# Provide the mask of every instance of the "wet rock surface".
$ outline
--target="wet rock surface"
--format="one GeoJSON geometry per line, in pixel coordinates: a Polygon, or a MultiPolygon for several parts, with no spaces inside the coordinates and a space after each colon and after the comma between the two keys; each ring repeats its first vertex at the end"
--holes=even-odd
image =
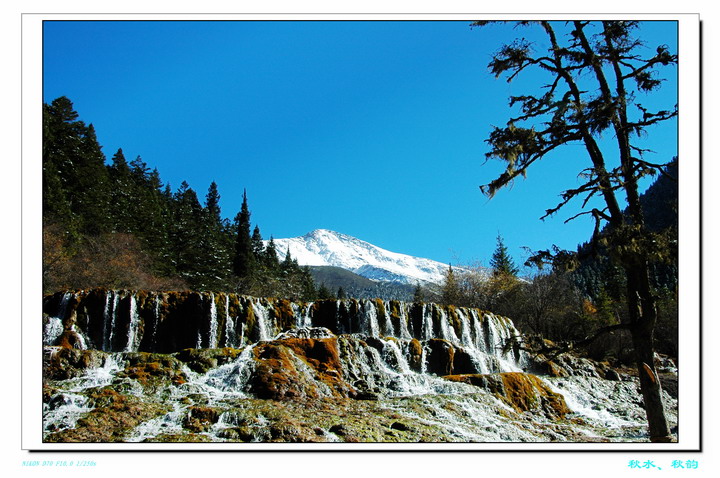
{"type": "Polygon", "coordinates": [[[550,418],[562,418],[567,414],[571,412],[562,395],[554,392],[536,376],[523,373],[501,373],[490,375],[451,375],[444,377],[448,380],[471,384],[489,391],[499,397],[519,412],[534,412],[543,414],[550,418]]]}

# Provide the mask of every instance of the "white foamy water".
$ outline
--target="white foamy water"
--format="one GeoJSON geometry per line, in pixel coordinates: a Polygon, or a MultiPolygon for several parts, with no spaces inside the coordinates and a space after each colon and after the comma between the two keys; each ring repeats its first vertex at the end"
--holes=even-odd
{"type": "MultiPolygon", "coordinates": [[[[592,428],[609,429],[604,434],[619,437],[627,435],[630,439],[640,430],[644,431],[647,426],[647,420],[644,409],[639,406],[641,399],[638,383],[634,380],[630,381],[612,381],[589,377],[576,377],[567,378],[555,378],[543,377],[543,381],[555,392],[562,394],[569,408],[576,414],[582,417],[592,428]]],[[[666,395],[664,399],[668,418],[672,423],[677,421],[677,402],[666,395]]]]}
{"type": "Polygon", "coordinates": [[[139,317],[136,300],[134,295],[131,295],[130,300],[130,320],[128,328],[127,344],[124,350],[129,352],[138,350],[140,338],[139,333],[139,317]]]}
{"type": "Polygon", "coordinates": [[[380,334],[380,328],[378,322],[376,305],[370,301],[364,300],[360,302],[361,309],[360,332],[361,333],[368,335],[372,337],[378,337],[380,334]]]}
{"type": "Polygon", "coordinates": [[[110,291],[106,296],[106,301],[104,314],[104,342],[102,350],[105,351],[111,351],[115,332],[115,325],[117,318],[117,312],[120,296],[116,291],[110,291]]]}
{"type": "Polygon", "coordinates": [[[74,391],[81,391],[85,389],[105,386],[110,384],[118,371],[122,370],[123,367],[117,354],[110,354],[105,357],[104,364],[100,367],[87,369],[84,374],[79,377],[73,378],[66,381],[70,386],[70,389],[74,391]]]}
{"type": "Polygon", "coordinates": [[[67,313],[67,307],[73,295],[70,291],[62,295],[58,308],[55,314],[48,316],[47,321],[43,329],[43,344],[51,347],[62,334],[64,330],[63,320],[64,320],[67,313]]]}
{"type": "Polygon", "coordinates": [[[272,325],[269,317],[270,313],[268,309],[261,304],[253,300],[252,306],[259,334],[258,341],[266,341],[272,338],[271,332],[272,330],[272,325]]]}
{"type": "Polygon", "coordinates": [[[48,317],[43,332],[43,344],[49,346],[54,345],[55,341],[62,335],[63,331],[63,325],[62,320],[58,317],[48,317]]]}
{"type": "Polygon", "coordinates": [[[505,410],[511,417],[514,411],[491,395],[479,392],[477,388],[465,389],[465,393],[457,394],[450,391],[446,394],[420,396],[412,401],[417,405],[411,408],[403,401],[395,401],[387,403],[387,408],[413,421],[443,432],[453,441],[462,442],[519,442],[538,441],[539,434],[530,429],[520,429],[513,420],[502,418],[498,413],[498,409],[505,410]]]}
{"type": "Polygon", "coordinates": [[[89,405],[89,400],[84,396],[76,393],[64,392],[54,396],[49,402],[43,405],[43,428],[44,432],[53,432],[75,428],[78,419],[93,409],[89,405]]]}
{"type": "Polygon", "coordinates": [[[172,411],[163,415],[144,422],[139,425],[132,430],[124,440],[128,442],[139,442],[156,437],[163,434],[178,434],[184,432],[183,421],[188,412],[187,407],[174,402],[172,411]]]}
{"type": "Polygon", "coordinates": [[[377,339],[383,346],[381,351],[369,346],[358,340],[351,337],[340,337],[340,358],[343,364],[344,375],[346,379],[362,381],[360,388],[379,392],[388,397],[402,397],[443,393],[472,393],[477,392],[477,388],[471,385],[450,381],[421,372],[416,372],[411,369],[400,348],[394,340],[377,339]]]}
{"type": "MultiPolygon", "coordinates": [[[[58,383],[63,391],[53,396],[49,401],[43,405],[43,426],[45,433],[74,428],[78,419],[93,409],[89,401],[83,394],[85,390],[110,384],[121,367],[116,357],[108,355],[101,367],[87,369],[84,374],[78,377],[65,380],[58,383]]],[[[57,350],[50,350],[49,354],[54,354],[57,350]]]]}
{"type": "Polygon", "coordinates": [[[210,320],[209,343],[209,348],[216,348],[218,345],[218,339],[217,334],[218,330],[217,311],[217,307],[215,301],[214,293],[210,293],[210,320]]]}
{"type": "Polygon", "coordinates": [[[186,374],[189,378],[188,383],[183,385],[184,388],[191,389],[197,393],[202,393],[212,399],[218,400],[229,398],[248,398],[247,389],[247,384],[254,367],[253,352],[254,346],[247,346],[235,360],[230,363],[214,368],[204,374],[198,374],[186,369],[186,374]]]}
{"type": "Polygon", "coordinates": [[[225,347],[237,347],[240,345],[237,341],[236,332],[236,318],[231,317],[229,312],[230,308],[230,299],[229,295],[225,295],[225,347]]]}

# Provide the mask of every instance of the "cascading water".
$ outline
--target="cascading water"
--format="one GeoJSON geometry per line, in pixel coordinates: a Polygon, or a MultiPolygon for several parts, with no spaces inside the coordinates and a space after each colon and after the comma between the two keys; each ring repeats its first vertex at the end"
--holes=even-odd
{"type": "Polygon", "coordinates": [[[160,315],[161,299],[159,295],[155,295],[155,302],[152,332],[151,335],[151,343],[156,343],[157,337],[157,331],[160,320],[160,315]]]}
{"type": "MultiPolygon", "coordinates": [[[[185,308],[182,317],[162,303],[172,299],[170,294],[150,294],[142,296],[130,291],[111,291],[96,292],[104,294],[101,308],[90,308],[83,294],[77,294],[75,308],[85,313],[86,330],[79,327],[79,323],[62,324],[68,317],[67,308],[73,293],[64,293],[58,303],[56,312],[48,315],[44,330],[44,344],[49,345],[54,343],[63,330],[76,330],[80,343],[87,343],[86,337],[93,337],[93,330],[100,330],[99,340],[92,340],[102,351],[151,352],[158,350],[176,351],[189,346],[196,348],[236,347],[244,345],[248,341],[269,341],[277,332],[293,328],[327,326],[336,334],[360,333],[374,338],[391,337],[403,341],[415,339],[425,342],[435,338],[444,340],[467,351],[477,366],[478,372],[518,371],[523,368],[522,354],[514,355],[508,345],[518,333],[509,321],[471,309],[455,308],[451,310],[434,304],[415,305],[368,300],[337,300],[333,309],[323,308],[322,303],[290,303],[284,310],[273,300],[236,296],[237,306],[231,307],[231,294],[198,294],[198,304],[195,309],[185,308]],[[224,303],[224,319],[222,325],[218,317],[218,302],[224,303]],[[196,309],[201,316],[194,317],[186,314],[196,309]],[[292,316],[284,319],[281,310],[289,311],[292,316]],[[164,325],[161,333],[159,326],[161,319],[164,325]],[[172,320],[178,322],[178,326],[172,326],[172,320]]],[[[194,295],[178,296],[173,302],[177,308],[183,307],[181,300],[190,301],[194,295]]]]}
{"type": "MultiPolygon", "coordinates": [[[[70,378],[53,381],[55,390],[45,405],[45,433],[51,437],[75,427],[78,419],[97,408],[97,391],[108,387],[162,409],[125,433],[125,441],[139,441],[195,431],[211,441],[233,439],[260,441],[275,437],[263,427],[261,417],[278,415],[267,403],[257,401],[257,392],[270,397],[302,396],[329,399],[339,396],[356,398],[359,407],[368,399],[431,431],[438,440],[558,440],[563,438],[548,432],[519,431],[511,419],[498,424],[498,410],[509,417],[515,410],[504,400],[462,379],[451,381],[449,375],[487,377],[494,374],[519,373],[533,365],[527,355],[518,347],[519,333],[508,319],[478,310],[389,301],[351,299],[302,303],[215,293],[145,293],[97,290],[55,295],[55,310],[46,311],[43,343],[54,346],[63,330],[76,332],[75,349],[97,346],[106,356],[102,364],[70,378]]],[[[630,430],[615,435],[637,438],[637,421],[617,419],[609,408],[598,412],[599,402],[593,402],[592,388],[611,387],[605,381],[581,383],[573,379],[544,379],[556,393],[565,394],[572,409],[583,414],[595,429],[614,426],[630,430]]],[[[327,441],[344,439],[340,428],[328,426],[312,434],[327,441]]],[[[62,347],[47,347],[46,361],[61,360],[62,347]]],[[[627,401],[633,387],[614,388],[618,401],[627,401]]],[[[90,349],[86,360],[72,359],[78,363],[95,363],[90,349]]],[[[294,413],[310,413],[298,407],[294,413]]],[[[402,423],[393,429],[404,431],[402,423]]]]}
{"type": "MultiPolygon", "coordinates": [[[[398,307],[398,328],[397,337],[401,339],[411,339],[412,337],[409,331],[408,326],[408,317],[407,312],[405,307],[398,307]]],[[[391,310],[390,304],[385,304],[386,310],[391,310]]]]}
{"type": "Polygon", "coordinates": [[[376,337],[380,335],[379,330],[379,326],[377,318],[377,310],[375,304],[366,300],[361,302],[362,312],[360,324],[360,332],[368,335],[372,337],[376,337]]]}
{"type": "Polygon", "coordinates": [[[237,359],[230,363],[216,368],[203,375],[198,376],[194,383],[200,386],[206,394],[214,399],[227,398],[227,396],[247,398],[248,380],[253,369],[253,346],[248,346],[242,352],[237,359]]]}
{"type": "Polygon", "coordinates": [[[311,313],[313,306],[313,302],[309,302],[305,307],[301,317],[300,318],[301,323],[301,327],[308,327],[312,326],[312,318],[311,313]]]}
{"type": "Polygon", "coordinates": [[[430,304],[423,304],[423,311],[422,316],[423,320],[422,323],[422,327],[421,338],[425,340],[429,339],[433,337],[432,309],[430,304]]]}
{"type": "Polygon", "coordinates": [[[140,323],[135,296],[133,294],[130,298],[130,313],[129,311],[130,319],[128,329],[127,343],[124,351],[137,351],[139,342],[139,331],[140,323]]]}
{"type": "Polygon", "coordinates": [[[93,408],[89,405],[88,398],[80,394],[67,392],[55,395],[49,402],[43,405],[43,428],[46,433],[59,431],[73,428],[81,417],[93,408]]]}
{"type": "Polygon", "coordinates": [[[63,332],[63,325],[62,320],[58,317],[47,317],[47,321],[44,327],[43,333],[44,335],[44,345],[53,345],[62,334],[63,332]]]}
{"type": "Polygon", "coordinates": [[[44,345],[54,345],[57,340],[62,334],[64,330],[63,319],[64,321],[67,311],[67,307],[70,300],[73,296],[72,292],[67,292],[62,295],[56,312],[46,318],[46,322],[43,328],[43,341],[44,345]]]}
{"type": "Polygon", "coordinates": [[[115,327],[118,305],[120,298],[119,293],[110,290],[106,296],[104,315],[104,338],[102,350],[105,351],[111,351],[114,337],[115,327]]]}
{"type": "Polygon", "coordinates": [[[272,327],[269,317],[270,313],[268,309],[258,301],[253,301],[252,306],[256,321],[258,333],[258,340],[261,341],[270,340],[272,327]]]}
{"type": "Polygon", "coordinates": [[[211,293],[209,298],[210,302],[210,313],[209,311],[210,319],[209,344],[209,348],[216,348],[218,345],[218,341],[217,334],[218,330],[217,315],[217,307],[215,301],[215,297],[213,293],[211,293]]]}
{"type": "Polygon", "coordinates": [[[229,295],[225,295],[225,347],[237,347],[238,343],[236,339],[235,321],[230,315],[230,299],[229,295]]]}
{"type": "Polygon", "coordinates": [[[441,331],[440,338],[450,341],[454,343],[460,343],[460,342],[450,324],[448,320],[448,317],[445,311],[441,309],[439,312],[440,316],[439,319],[441,331]]]}

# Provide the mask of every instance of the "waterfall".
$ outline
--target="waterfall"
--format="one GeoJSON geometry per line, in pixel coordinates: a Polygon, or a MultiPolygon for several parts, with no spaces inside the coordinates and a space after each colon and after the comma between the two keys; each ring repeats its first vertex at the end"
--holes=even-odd
{"type": "MultiPolygon", "coordinates": [[[[195,295],[170,292],[146,294],[142,302],[136,291],[105,291],[92,291],[92,297],[101,297],[91,303],[86,300],[90,292],[66,293],[55,299],[56,309],[47,314],[44,325],[44,343],[52,346],[63,331],[63,320],[72,297],[78,301],[77,309],[85,312],[86,320],[71,327],[79,337],[77,347],[92,347],[94,343],[103,351],[140,351],[140,345],[148,351],[159,350],[178,351],[171,348],[188,342],[197,348],[241,347],[247,343],[272,340],[276,334],[291,329],[326,327],[335,335],[358,333],[376,339],[393,337],[401,343],[416,339],[422,342],[440,338],[463,350],[479,372],[521,371],[525,359],[522,353],[509,346],[519,334],[509,320],[476,309],[452,308],[430,303],[422,305],[375,300],[336,300],[334,304],[290,302],[225,294],[219,298],[214,292],[201,295],[201,307],[183,305],[195,295]],[[154,300],[146,320],[140,304],[149,304],[146,300],[154,300]],[[224,305],[224,324],[220,321],[217,301],[224,305]],[[231,314],[231,305],[235,300],[238,305],[237,314],[231,314]],[[120,303],[126,299],[129,314],[120,303]],[[126,337],[119,341],[118,330],[126,337]],[[159,328],[161,320],[164,324],[162,335],[159,328]]],[[[423,361],[428,359],[427,344],[423,343],[423,361]]]]}
{"type": "Polygon", "coordinates": [[[412,373],[409,365],[398,345],[395,341],[389,339],[388,341],[384,341],[383,356],[386,363],[393,363],[395,367],[400,373],[407,374],[412,373]]]}
{"type": "Polygon", "coordinates": [[[210,322],[209,341],[208,348],[215,348],[218,346],[217,339],[217,330],[218,326],[217,321],[217,307],[214,298],[214,294],[210,292],[210,322]]]}
{"type": "Polygon", "coordinates": [[[360,332],[373,337],[376,337],[380,335],[379,330],[379,326],[377,318],[377,310],[375,305],[372,301],[366,300],[361,301],[362,315],[360,325],[360,332]]]}
{"type": "Polygon", "coordinates": [[[421,335],[421,337],[424,341],[433,337],[432,309],[432,306],[423,304],[422,315],[423,317],[421,335]]]}
{"type": "Polygon", "coordinates": [[[408,317],[406,305],[400,303],[399,312],[399,324],[400,328],[398,333],[398,337],[402,339],[411,339],[412,337],[408,329],[408,317]]]}
{"type": "Polygon", "coordinates": [[[69,292],[63,293],[63,295],[58,306],[56,313],[47,317],[47,321],[43,328],[43,341],[44,345],[53,345],[62,334],[64,330],[64,324],[63,322],[67,313],[67,307],[72,296],[73,298],[73,293],[69,292]]]}
{"type": "Polygon", "coordinates": [[[455,343],[462,343],[456,336],[455,331],[453,327],[449,321],[450,319],[447,313],[443,309],[439,309],[439,318],[441,330],[441,338],[449,341],[455,343]]]}
{"type": "Polygon", "coordinates": [[[229,295],[225,295],[225,347],[233,347],[237,346],[235,339],[236,332],[235,329],[235,322],[231,319],[229,311],[230,301],[229,295]]]}
{"type": "Polygon", "coordinates": [[[127,343],[124,351],[132,352],[138,350],[139,340],[139,332],[140,322],[135,295],[130,295],[130,309],[129,311],[130,319],[128,329],[127,343]]]}
{"type": "Polygon", "coordinates": [[[55,341],[62,335],[64,327],[61,319],[57,317],[48,317],[47,322],[44,327],[43,332],[43,341],[44,345],[54,345],[55,341]]]}
{"type": "Polygon", "coordinates": [[[197,383],[201,384],[214,398],[223,398],[227,396],[238,397],[247,397],[247,383],[254,366],[253,355],[254,346],[248,346],[242,352],[233,362],[216,368],[198,378],[197,383]]]}
{"type": "Polygon", "coordinates": [[[152,345],[156,344],[157,336],[157,331],[160,320],[161,297],[158,293],[155,297],[154,319],[153,326],[151,337],[151,343],[152,345]]]}
{"type": "Polygon", "coordinates": [[[109,291],[105,296],[105,301],[103,313],[103,335],[101,348],[104,352],[109,350],[109,339],[110,331],[112,326],[111,321],[111,307],[114,294],[114,291],[109,291]]]}
{"type": "Polygon", "coordinates": [[[347,334],[352,332],[347,329],[340,319],[340,311],[343,301],[338,299],[336,302],[336,315],[335,320],[336,326],[338,333],[343,334],[347,334]]]}
{"type": "Polygon", "coordinates": [[[120,297],[118,293],[114,291],[109,291],[106,296],[104,323],[103,351],[111,351],[114,337],[114,331],[117,313],[117,310],[120,297]]]}
{"type": "Polygon", "coordinates": [[[461,331],[460,342],[463,346],[468,347],[474,348],[475,344],[472,338],[471,333],[471,327],[467,316],[464,310],[460,309],[456,309],[456,312],[460,321],[461,331]]]}
{"type": "Polygon", "coordinates": [[[67,307],[70,300],[74,295],[71,291],[64,293],[59,305],[57,315],[55,316],[64,321],[67,311],[67,307]]]}
{"type": "MultiPolygon", "coordinates": [[[[393,301],[346,299],[305,303],[224,293],[107,291],[99,290],[58,293],[45,299],[43,323],[43,376],[43,435],[50,440],[100,435],[82,419],[89,413],[106,413],[99,404],[127,395],[148,404],[137,408],[139,421],[131,429],[119,430],[125,441],[202,439],[211,441],[354,440],[404,440],[410,436],[448,441],[559,441],[580,436],[635,439],[642,436],[644,410],[637,405],[637,381],[630,377],[618,381],[606,380],[606,369],[597,365],[556,362],[567,374],[560,377],[540,376],[539,381],[566,398],[561,407],[547,395],[529,410],[512,396],[515,387],[535,386],[538,378],[522,372],[543,364],[521,351],[519,333],[509,319],[476,309],[393,301]],[[338,407],[349,406],[359,421],[347,420],[347,434],[332,412],[319,417],[306,400],[338,397],[338,407]],[[582,419],[582,427],[566,419],[549,424],[566,404],[582,419]],[[299,428],[284,427],[288,416],[299,428]],[[384,435],[374,433],[376,427],[386,428],[384,435]],[[563,427],[573,430],[563,435],[563,427]]],[[[335,400],[323,400],[323,407],[333,407],[335,400]]],[[[677,401],[669,401],[671,411],[677,408],[677,401]]]]}
{"type": "Polygon", "coordinates": [[[269,317],[269,311],[258,301],[253,301],[252,306],[256,321],[256,325],[259,335],[258,340],[262,341],[271,340],[271,336],[272,326],[269,317]]]}
{"type": "Polygon", "coordinates": [[[479,314],[477,310],[474,309],[470,311],[471,315],[471,333],[474,338],[473,342],[474,344],[474,348],[488,354],[489,350],[486,343],[483,324],[484,320],[479,314]]]}
{"type": "Polygon", "coordinates": [[[75,333],[77,338],[78,338],[79,343],[77,347],[81,350],[87,350],[88,348],[88,342],[89,342],[87,338],[83,332],[77,325],[78,324],[73,324],[72,328],[70,329],[75,333]]]}
{"type": "Polygon", "coordinates": [[[390,310],[388,302],[382,302],[383,308],[385,312],[383,315],[384,320],[383,327],[385,336],[396,336],[396,335],[391,319],[390,314],[386,311],[390,310]]]}
{"type": "Polygon", "coordinates": [[[300,319],[301,327],[312,327],[312,311],[314,302],[309,302],[305,307],[305,308],[300,319]]]}

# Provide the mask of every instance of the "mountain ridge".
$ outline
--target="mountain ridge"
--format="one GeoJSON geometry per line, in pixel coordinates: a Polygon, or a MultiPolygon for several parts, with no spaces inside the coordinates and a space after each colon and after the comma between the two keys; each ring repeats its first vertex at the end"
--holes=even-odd
{"type": "Polygon", "coordinates": [[[449,265],[433,260],[390,251],[349,235],[326,229],[316,229],[304,235],[292,238],[273,239],[279,258],[283,259],[288,251],[293,259],[303,266],[329,266],[338,267],[374,281],[414,285],[442,284],[449,265]]]}

